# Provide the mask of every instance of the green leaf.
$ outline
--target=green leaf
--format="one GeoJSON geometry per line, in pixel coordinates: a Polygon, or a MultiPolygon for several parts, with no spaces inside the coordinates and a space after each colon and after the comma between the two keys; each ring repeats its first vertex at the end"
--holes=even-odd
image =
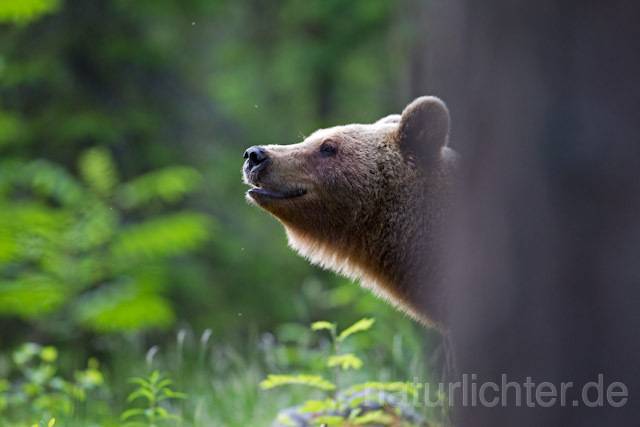
{"type": "Polygon", "coordinates": [[[323,410],[327,407],[326,406],[324,401],[316,400],[307,400],[299,410],[301,412],[318,412],[323,410]]]}
{"type": "Polygon", "coordinates": [[[49,259],[58,249],[59,242],[64,239],[64,234],[73,220],[71,213],[64,209],[50,207],[40,202],[33,202],[18,201],[10,203],[0,203],[0,260],[0,264],[6,262],[22,262],[35,263],[49,259]]]}
{"type": "Polygon", "coordinates": [[[346,370],[352,368],[357,370],[362,367],[363,363],[358,357],[353,354],[349,353],[350,354],[336,355],[330,356],[327,362],[327,366],[330,367],[340,366],[342,370],[346,370]]]}
{"type": "Polygon", "coordinates": [[[277,419],[278,422],[283,425],[289,427],[297,427],[298,423],[294,421],[291,417],[285,414],[278,414],[277,419]]]}
{"type": "Polygon", "coordinates": [[[110,241],[115,233],[119,225],[119,219],[116,212],[110,207],[96,198],[77,211],[75,216],[76,222],[72,224],[67,233],[67,245],[73,250],[80,250],[87,251],[98,247],[110,241]]]}
{"type": "Polygon", "coordinates": [[[162,380],[155,386],[159,389],[164,388],[169,386],[174,383],[173,382],[171,379],[167,378],[162,380]]]}
{"type": "Polygon", "coordinates": [[[328,416],[322,416],[316,417],[311,420],[311,425],[315,426],[318,425],[337,426],[341,425],[345,420],[345,418],[341,416],[330,415],[328,416]]]}
{"type": "Polygon", "coordinates": [[[183,420],[181,419],[183,418],[178,415],[169,413],[165,408],[159,406],[157,407],[156,408],[156,414],[158,415],[160,419],[167,420],[173,420],[178,421],[183,420]]]}
{"type": "Polygon", "coordinates": [[[341,342],[351,335],[355,333],[364,331],[369,330],[376,320],[373,318],[365,318],[358,321],[348,328],[342,331],[338,337],[338,341],[341,342]]]}
{"type": "Polygon", "coordinates": [[[128,382],[134,384],[138,384],[145,388],[150,388],[150,383],[146,379],[138,377],[132,377],[128,379],[128,382]]]}
{"type": "Polygon", "coordinates": [[[406,392],[412,395],[417,395],[419,389],[423,387],[422,384],[418,384],[409,382],[368,382],[355,385],[343,391],[347,396],[356,392],[364,390],[384,390],[396,392],[406,392]]]}
{"type": "Polygon", "coordinates": [[[175,322],[175,315],[169,300],[155,293],[141,292],[134,283],[118,283],[116,284],[107,284],[93,291],[87,292],[75,305],[74,315],[77,321],[97,332],[108,333],[156,328],[165,329],[175,322]]]}
{"type": "Polygon", "coordinates": [[[119,234],[113,244],[112,249],[113,254],[117,259],[125,261],[139,259],[162,259],[170,256],[183,254],[196,248],[208,238],[211,220],[208,216],[191,212],[182,212],[153,219],[130,227],[119,234]]]}
{"type": "Polygon", "coordinates": [[[264,390],[286,385],[303,385],[324,390],[334,390],[335,386],[334,384],[320,376],[306,375],[297,375],[293,376],[287,375],[276,375],[270,374],[267,378],[260,383],[260,387],[264,390]]]}
{"type": "Polygon", "coordinates": [[[32,274],[26,274],[11,281],[5,282],[0,282],[0,313],[12,315],[27,319],[34,318],[47,314],[62,306],[68,297],[68,287],[56,280],[46,275],[32,274]]]}
{"type": "Polygon", "coordinates": [[[56,348],[52,346],[48,346],[43,348],[40,352],[40,356],[43,361],[51,363],[55,361],[57,359],[58,353],[56,348]]]}
{"type": "Polygon", "coordinates": [[[334,333],[335,333],[336,329],[336,324],[325,321],[318,321],[311,324],[311,328],[313,331],[324,330],[328,330],[334,333]]]}
{"type": "Polygon", "coordinates": [[[142,397],[146,398],[149,402],[153,402],[155,401],[155,397],[152,392],[146,389],[141,388],[136,390],[130,394],[129,394],[127,398],[127,402],[131,402],[141,397],[142,397]]]}
{"type": "Polygon", "coordinates": [[[26,22],[37,18],[45,14],[54,12],[60,7],[60,0],[10,0],[0,2],[0,22],[26,22]]]}
{"type": "Polygon", "coordinates": [[[62,167],[46,160],[41,159],[32,162],[23,169],[22,178],[37,193],[43,196],[49,197],[59,202],[64,205],[71,205],[83,200],[85,191],[75,178],[69,174],[69,172],[62,167]]]}
{"type": "Polygon", "coordinates": [[[121,185],[116,192],[116,199],[119,204],[128,210],[150,202],[156,199],[166,203],[175,203],[198,188],[202,180],[201,174],[194,169],[187,167],[173,166],[145,174],[128,183],[121,185]]]}
{"type": "Polygon", "coordinates": [[[162,388],[162,392],[167,398],[178,399],[187,399],[188,395],[185,393],[178,392],[172,391],[173,390],[166,388],[162,388]]]}
{"type": "Polygon", "coordinates": [[[325,400],[309,400],[305,401],[302,407],[300,407],[298,411],[301,413],[315,413],[324,412],[338,408],[338,403],[334,399],[328,398],[325,400]]]}
{"type": "Polygon", "coordinates": [[[144,409],[134,408],[135,409],[130,409],[123,412],[121,416],[121,420],[123,421],[129,418],[139,415],[144,415],[145,411],[144,409]]]}
{"type": "Polygon", "coordinates": [[[95,147],[84,151],[80,157],[79,162],[79,170],[85,182],[102,197],[108,197],[112,195],[114,189],[119,182],[117,171],[114,162],[110,153],[105,147],[95,147]]]}

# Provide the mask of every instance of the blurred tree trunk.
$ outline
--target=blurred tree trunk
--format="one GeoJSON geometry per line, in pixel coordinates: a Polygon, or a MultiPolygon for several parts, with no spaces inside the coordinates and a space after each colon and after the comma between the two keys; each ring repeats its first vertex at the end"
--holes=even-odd
{"type": "MultiPolygon", "coordinates": [[[[478,387],[486,380],[501,384],[501,374],[523,385],[522,406],[514,406],[514,393],[508,394],[508,405],[492,407],[455,405],[454,420],[459,426],[573,426],[640,425],[640,367],[640,75],[640,2],[498,0],[490,3],[473,0],[434,1],[427,25],[430,29],[429,92],[443,96],[452,112],[452,141],[462,153],[465,166],[460,202],[452,239],[454,254],[451,271],[453,305],[451,334],[456,353],[458,376],[476,374],[478,387]],[[537,385],[548,380],[559,390],[561,382],[573,382],[564,408],[559,397],[551,407],[527,407],[524,385],[528,376],[537,385]],[[582,386],[598,379],[598,374],[604,375],[603,406],[590,408],[582,401],[582,386]],[[619,380],[628,388],[628,401],[619,409],[608,404],[606,396],[607,386],[619,380]]],[[[591,402],[598,400],[594,389],[587,396],[591,402]]],[[[488,401],[496,395],[489,389],[488,401]]]]}

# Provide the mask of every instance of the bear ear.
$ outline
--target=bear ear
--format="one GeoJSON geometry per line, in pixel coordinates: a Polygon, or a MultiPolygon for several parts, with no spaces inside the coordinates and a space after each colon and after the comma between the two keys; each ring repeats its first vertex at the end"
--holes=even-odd
{"type": "Polygon", "coordinates": [[[396,124],[400,122],[401,116],[398,114],[392,114],[382,118],[374,123],[375,125],[386,124],[396,124]]]}
{"type": "Polygon", "coordinates": [[[436,97],[430,96],[425,96],[416,99],[404,109],[400,119],[398,133],[401,149],[406,150],[415,156],[417,161],[428,162],[438,157],[441,149],[447,143],[450,121],[449,111],[443,101],[436,97]]]}

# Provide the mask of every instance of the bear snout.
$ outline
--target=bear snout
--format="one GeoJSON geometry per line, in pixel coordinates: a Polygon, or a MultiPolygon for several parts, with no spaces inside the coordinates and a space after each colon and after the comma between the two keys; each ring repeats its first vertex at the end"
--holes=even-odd
{"type": "Polygon", "coordinates": [[[263,147],[257,146],[252,146],[245,151],[243,156],[246,160],[245,164],[245,168],[248,173],[254,172],[258,170],[264,163],[268,158],[266,152],[263,147]]]}

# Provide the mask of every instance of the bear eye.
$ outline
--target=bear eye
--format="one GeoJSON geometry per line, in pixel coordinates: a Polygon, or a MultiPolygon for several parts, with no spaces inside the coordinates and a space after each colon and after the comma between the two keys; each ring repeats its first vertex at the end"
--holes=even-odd
{"type": "Polygon", "coordinates": [[[332,156],[336,154],[336,148],[334,144],[330,142],[324,142],[321,146],[319,151],[322,155],[327,156],[332,156]]]}

